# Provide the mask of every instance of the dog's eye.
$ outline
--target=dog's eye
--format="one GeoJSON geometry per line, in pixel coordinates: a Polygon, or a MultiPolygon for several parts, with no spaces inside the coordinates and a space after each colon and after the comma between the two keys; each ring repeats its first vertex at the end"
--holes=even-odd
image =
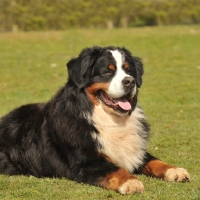
{"type": "Polygon", "coordinates": [[[104,75],[109,76],[113,74],[115,72],[113,70],[109,69],[107,70],[103,73],[104,75]]]}
{"type": "Polygon", "coordinates": [[[125,71],[126,71],[126,73],[130,75],[131,74],[131,70],[129,66],[125,71]]]}

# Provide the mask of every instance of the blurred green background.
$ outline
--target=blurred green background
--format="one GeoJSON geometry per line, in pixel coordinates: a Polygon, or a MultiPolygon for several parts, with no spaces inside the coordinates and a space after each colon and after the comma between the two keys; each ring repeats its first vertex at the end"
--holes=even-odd
{"type": "Polygon", "coordinates": [[[200,0],[0,0],[0,31],[14,31],[18,29],[22,31],[39,30],[65,30],[69,28],[79,27],[80,28],[105,28],[124,27],[147,26],[159,25],[196,24],[200,24],[200,0]]]}

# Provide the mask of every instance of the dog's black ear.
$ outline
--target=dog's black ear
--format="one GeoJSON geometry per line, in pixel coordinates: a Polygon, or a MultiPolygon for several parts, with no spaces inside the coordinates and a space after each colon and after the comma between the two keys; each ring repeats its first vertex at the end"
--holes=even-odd
{"type": "Polygon", "coordinates": [[[96,61],[98,56],[101,49],[100,47],[94,47],[92,48],[87,48],[82,51],[77,58],[74,58],[70,60],[67,64],[68,72],[69,79],[73,81],[78,88],[82,88],[86,86],[89,82],[92,75],[93,67],[93,66],[96,61]]]}
{"type": "Polygon", "coordinates": [[[143,65],[140,58],[136,57],[133,57],[132,55],[132,59],[134,63],[136,70],[136,81],[137,87],[140,87],[142,84],[142,76],[144,72],[143,65]]]}

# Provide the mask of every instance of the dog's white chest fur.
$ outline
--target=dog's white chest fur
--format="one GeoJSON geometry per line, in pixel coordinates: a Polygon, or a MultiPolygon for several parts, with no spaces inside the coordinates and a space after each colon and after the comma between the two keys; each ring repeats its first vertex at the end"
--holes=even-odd
{"type": "Polygon", "coordinates": [[[146,134],[143,129],[143,127],[140,120],[145,118],[141,111],[141,109],[137,107],[132,113],[131,116],[114,116],[109,114],[104,111],[101,104],[94,107],[94,112],[92,118],[95,126],[99,132],[98,134],[94,133],[92,135],[93,139],[98,141],[101,144],[98,148],[99,153],[102,153],[109,157],[113,163],[120,167],[124,168],[130,172],[132,172],[140,166],[143,162],[145,151],[147,147],[147,140],[140,136],[142,133],[146,134]]]}

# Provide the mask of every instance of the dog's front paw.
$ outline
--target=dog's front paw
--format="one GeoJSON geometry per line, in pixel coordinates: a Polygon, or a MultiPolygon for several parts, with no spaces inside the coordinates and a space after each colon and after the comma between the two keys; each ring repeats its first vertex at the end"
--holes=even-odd
{"type": "Polygon", "coordinates": [[[169,168],[166,172],[164,178],[164,180],[169,181],[185,182],[190,180],[190,176],[186,169],[180,168],[169,168]]]}
{"type": "Polygon", "coordinates": [[[139,193],[143,193],[144,191],[144,187],[142,183],[142,182],[137,179],[131,179],[129,180],[128,180],[119,187],[118,191],[122,194],[128,194],[139,193]]]}

